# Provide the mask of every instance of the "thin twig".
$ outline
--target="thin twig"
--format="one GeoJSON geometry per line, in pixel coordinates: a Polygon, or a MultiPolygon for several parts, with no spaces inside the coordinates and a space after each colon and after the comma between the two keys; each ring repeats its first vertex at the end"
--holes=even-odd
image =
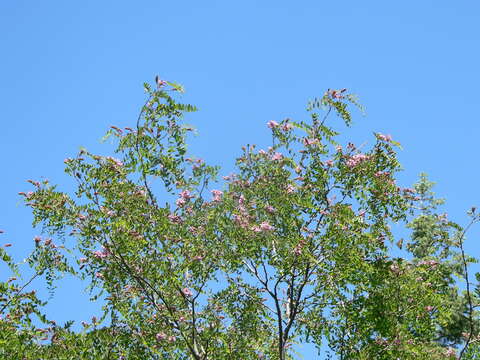
{"type": "Polygon", "coordinates": [[[41,275],[42,272],[37,272],[10,298],[4,305],[0,310],[0,314],[3,313],[3,312],[11,303],[23,290],[26,287],[37,277],[40,275],[41,275]]]}
{"type": "Polygon", "coordinates": [[[474,217],[471,221],[463,231],[460,236],[459,241],[459,247],[461,251],[461,256],[463,267],[464,272],[462,274],[466,283],[466,294],[468,305],[468,317],[470,328],[469,334],[464,346],[461,351],[459,355],[458,359],[461,360],[470,343],[471,342],[474,330],[473,311],[473,304],[471,294],[469,277],[468,270],[468,265],[464,249],[463,243],[465,234],[474,223],[478,221],[478,217],[474,217]]]}

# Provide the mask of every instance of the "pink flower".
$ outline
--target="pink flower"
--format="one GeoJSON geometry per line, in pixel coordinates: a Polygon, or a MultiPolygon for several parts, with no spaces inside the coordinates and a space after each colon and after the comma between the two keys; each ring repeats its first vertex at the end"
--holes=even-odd
{"type": "Polygon", "coordinates": [[[189,200],[194,197],[189,191],[190,190],[182,190],[184,191],[180,192],[179,197],[175,202],[178,207],[183,207],[186,203],[189,200]]]}
{"type": "Polygon", "coordinates": [[[282,126],[282,130],[285,131],[289,131],[293,129],[293,125],[291,123],[287,122],[282,126]]]}
{"type": "Polygon", "coordinates": [[[304,138],[304,145],[309,146],[313,145],[318,143],[318,139],[314,139],[304,138]]]}
{"type": "Polygon", "coordinates": [[[352,156],[347,160],[346,165],[351,168],[352,168],[368,160],[369,158],[370,157],[364,154],[356,154],[352,156]]]}
{"type": "Polygon", "coordinates": [[[184,190],[179,194],[180,198],[182,198],[188,200],[195,197],[193,196],[195,195],[190,195],[192,194],[188,191],[190,190],[184,190]]]}
{"type": "Polygon", "coordinates": [[[106,158],[111,161],[116,165],[114,166],[121,167],[125,164],[119,160],[113,157],[108,157],[106,158]]]}
{"type": "Polygon", "coordinates": [[[156,336],[157,341],[161,341],[166,339],[167,337],[167,335],[165,333],[161,332],[162,333],[157,333],[156,336]]]}
{"type": "Polygon", "coordinates": [[[435,308],[432,306],[426,306],[425,309],[427,311],[431,311],[435,308]]]}
{"type": "Polygon", "coordinates": [[[174,214],[170,214],[169,213],[168,218],[172,223],[176,223],[178,224],[182,223],[182,218],[179,216],[174,214]]]}
{"type": "Polygon", "coordinates": [[[245,215],[244,214],[240,215],[234,214],[232,217],[234,222],[239,226],[245,229],[246,228],[248,227],[249,223],[248,217],[245,215]]]}
{"type": "Polygon", "coordinates": [[[185,198],[179,197],[181,198],[178,198],[175,202],[178,207],[182,207],[184,206],[186,202],[185,198]]]}
{"type": "Polygon", "coordinates": [[[267,222],[265,221],[258,226],[255,226],[251,228],[252,231],[257,232],[265,232],[269,231],[274,230],[274,227],[267,222]]]}
{"type": "Polygon", "coordinates": [[[98,258],[105,258],[110,255],[110,254],[109,250],[104,247],[103,246],[101,251],[99,250],[93,252],[93,255],[98,258]]]}
{"type": "Polygon", "coordinates": [[[286,190],[287,193],[289,194],[295,192],[296,188],[292,184],[288,184],[286,190]]]}
{"type": "Polygon", "coordinates": [[[454,348],[450,347],[446,349],[445,354],[447,356],[452,357],[456,357],[456,352],[454,348]]]}
{"type": "Polygon", "coordinates": [[[184,288],[183,290],[182,288],[182,292],[185,296],[189,297],[193,295],[193,294],[189,288],[184,288]]]}
{"type": "Polygon", "coordinates": [[[270,231],[274,229],[274,227],[267,222],[265,221],[260,224],[260,229],[263,231],[270,231]]]}
{"type": "Polygon", "coordinates": [[[259,150],[258,154],[259,153],[261,155],[266,155],[267,154],[263,149],[259,150]]]}
{"type": "Polygon", "coordinates": [[[425,265],[433,267],[437,266],[439,263],[435,260],[423,260],[418,263],[419,266],[425,265]]]}
{"type": "Polygon", "coordinates": [[[295,247],[293,250],[293,251],[295,255],[300,256],[302,254],[304,246],[306,245],[305,240],[302,239],[295,247]]]}
{"type": "Polygon", "coordinates": [[[332,167],[334,163],[333,164],[333,160],[328,160],[325,162],[327,166],[332,167]]]}
{"type": "Polygon", "coordinates": [[[243,205],[245,201],[245,198],[243,194],[241,195],[240,196],[238,201],[239,203],[239,205],[243,205]]]}
{"type": "Polygon", "coordinates": [[[223,194],[223,192],[219,190],[212,190],[211,192],[213,196],[213,200],[211,201],[217,202],[221,201],[221,198],[223,194]]]}
{"type": "Polygon", "coordinates": [[[386,135],[378,133],[379,134],[376,134],[378,139],[382,140],[380,141],[391,142],[393,140],[391,135],[386,135]]]}
{"type": "Polygon", "coordinates": [[[267,124],[268,128],[272,129],[276,127],[278,127],[279,124],[275,121],[273,120],[271,120],[267,122],[267,124]]]}
{"type": "Polygon", "coordinates": [[[98,278],[103,278],[104,277],[103,274],[102,274],[99,272],[98,272],[94,275],[98,278]]]}
{"type": "Polygon", "coordinates": [[[168,342],[172,343],[176,341],[176,337],[174,336],[169,336],[168,338],[168,342]]]}
{"type": "Polygon", "coordinates": [[[271,159],[275,161],[277,160],[281,160],[283,157],[283,155],[281,153],[277,152],[272,156],[272,158],[271,159]]]}
{"type": "Polygon", "coordinates": [[[266,206],[265,210],[270,213],[274,213],[276,211],[274,207],[270,205],[266,206]]]}

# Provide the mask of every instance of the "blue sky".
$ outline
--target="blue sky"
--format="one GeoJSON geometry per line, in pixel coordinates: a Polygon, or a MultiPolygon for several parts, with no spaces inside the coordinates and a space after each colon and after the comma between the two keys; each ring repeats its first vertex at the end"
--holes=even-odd
{"type": "MultiPolygon", "coordinates": [[[[367,111],[366,116],[357,115],[348,136],[356,142],[373,141],[372,131],[392,134],[404,147],[399,156],[405,170],[400,177],[401,185],[410,185],[423,170],[437,183],[436,193],[448,200],[445,209],[453,220],[466,223],[465,211],[473,205],[480,205],[478,143],[480,132],[478,110],[480,74],[480,3],[476,1],[295,1],[119,1],[7,1],[0,2],[0,37],[1,53],[0,159],[3,173],[0,190],[0,226],[5,232],[0,242],[13,242],[12,253],[20,260],[27,254],[39,229],[32,229],[30,212],[20,202],[17,192],[30,189],[25,179],[46,177],[66,190],[71,184],[63,172],[63,159],[76,153],[81,145],[99,153],[111,149],[98,141],[110,125],[131,126],[143,99],[142,82],[152,81],[155,75],[182,83],[188,91],[183,97],[201,109],[187,120],[199,129],[200,136],[193,141],[192,150],[209,162],[223,165],[227,174],[245,143],[268,144],[269,135],[265,122],[285,118],[306,119],[305,104],[312,97],[321,96],[327,88],[346,88],[358,94],[367,111]]],[[[87,305],[82,296],[72,295],[79,288],[73,281],[63,282],[49,309],[51,315],[60,319],[82,319],[91,315],[95,305],[87,305]]],[[[478,255],[480,230],[470,232],[468,250],[478,255]]]]}

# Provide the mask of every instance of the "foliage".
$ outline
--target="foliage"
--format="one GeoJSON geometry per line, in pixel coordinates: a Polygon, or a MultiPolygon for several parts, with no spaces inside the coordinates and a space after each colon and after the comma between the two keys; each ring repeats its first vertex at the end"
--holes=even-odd
{"type": "MultiPolygon", "coordinates": [[[[148,98],[139,115],[135,129],[112,127],[106,135],[117,140],[116,157],[98,156],[82,148],[77,156],[65,160],[66,172],[78,182],[75,193],[62,192],[47,182],[30,181],[35,191],[21,193],[32,210],[34,226],[41,226],[44,236],[35,238],[35,250],[27,260],[34,272],[32,279],[44,276],[51,291],[65,273],[89,280],[93,298],[105,297],[104,315],[76,333],[69,322],[62,327],[41,314],[42,301],[12,278],[0,284],[0,328],[1,358],[84,359],[292,359],[301,357],[295,344],[308,342],[317,345],[319,358],[360,359],[416,359],[477,358],[477,307],[480,290],[470,283],[467,266],[475,260],[464,253],[463,244],[466,230],[437,212],[442,201],[435,198],[425,174],[412,189],[399,187],[394,179],[400,168],[394,148],[400,146],[387,135],[375,133],[373,147],[364,150],[351,143],[339,145],[337,130],[326,122],[332,114],[350,126],[352,118],[349,108],[357,99],[343,90],[328,90],[323,97],[309,102],[310,121],[268,121],[273,146],[257,151],[255,146],[246,146],[236,162],[238,172],[217,180],[219,169],[187,154],[187,136],[193,129],[182,122],[183,115],[196,107],[178,102],[174,94],[183,91],[180,86],[157,79],[155,88],[145,84],[148,98]],[[397,242],[390,226],[401,222],[411,229],[411,238],[397,242]],[[466,280],[467,291],[459,291],[460,280],[466,280]]],[[[11,258],[1,249],[3,260],[20,276],[11,258]]],[[[471,225],[480,219],[472,208],[471,225]]]]}

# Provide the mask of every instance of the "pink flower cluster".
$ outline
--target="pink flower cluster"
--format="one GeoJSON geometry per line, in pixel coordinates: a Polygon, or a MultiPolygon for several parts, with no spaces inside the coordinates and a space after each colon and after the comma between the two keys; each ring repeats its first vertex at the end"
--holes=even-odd
{"type": "Polygon", "coordinates": [[[211,201],[216,202],[220,202],[223,194],[223,192],[219,190],[212,190],[211,192],[213,196],[213,200],[211,201]]]}
{"type": "Polygon", "coordinates": [[[265,221],[258,226],[255,226],[251,229],[255,232],[266,232],[274,230],[274,227],[267,222],[265,221]]]}
{"type": "Polygon", "coordinates": [[[289,194],[293,193],[293,191],[294,193],[296,189],[294,185],[290,184],[288,184],[286,188],[286,192],[289,194]]]}
{"type": "Polygon", "coordinates": [[[390,174],[390,172],[382,171],[378,171],[373,175],[376,177],[389,176],[390,174]]]}
{"type": "Polygon", "coordinates": [[[107,257],[112,254],[110,252],[107,248],[103,247],[102,246],[102,250],[98,250],[91,253],[96,257],[102,259],[107,257]]]}
{"type": "Polygon", "coordinates": [[[303,142],[305,146],[310,146],[318,143],[319,142],[318,139],[316,139],[304,138],[303,142]]]}
{"type": "Polygon", "coordinates": [[[245,229],[248,228],[250,221],[249,215],[247,210],[245,206],[245,197],[242,195],[240,195],[238,201],[238,207],[237,207],[239,214],[234,214],[232,217],[234,222],[241,227],[245,229]]]}
{"type": "Polygon", "coordinates": [[[267,124],[268,128],[272,129],[278,127],[279,125],[276,121],[272,120],[268,121],[267,124]]]}
{"type": "MultiPolygon", "coordinates": [[[[293,129],[293,125],[292,124],[288,122],[288,118],[285,122],[281,127],[283,131],[289,131],[293,129]]],[[[271,120],[267,122],[267,127],[271,129],[273,129],[279,127],[280,124],[277,122],[273,120],[271,120]]]]}
{"type": "Polygon", "coordinates": [[[438,265],[439,263],[438,261],[434,260],[423,260],[418,263],[419,266],[423,266],[424,265],[434,267],[438,265]]]}
{"type": "Polygon", "coordinates": [[[455,349],[451,347],[449,347],[445,350],[444,354],[449,357],[452,358],[456,358],[456,354],[457,356],[455,349]]]}
{"type": "Polygon", "coordinates": [[[299,256],[301,255],[306,244],[306,241],[303,239],[301,239],[299,243],[294,247],[293,252],[295,255],[299,256]]]}
{"type": "Polygon", "coordinates": [[[369,160],[370,157],[367,155],[363,154],[359,153],[361,154],[356,154],[352,156],[347,160],[346,165],[351,168],[355,167],[364,162],[368,160],[369,160]]]}
{"type": "Polygon", "coordinates": [[[167,336],[165,333],[161,332],[162,333],[157,333],[155,337],[156,337],[156,340],[160,342],[160,341],[167,340],[168,342],[172,343],[176,341],[176,337],[174,336],[167,336]]]}
{"type": "Polygon", "coordinates": [[[34,193],[31,191],[30,191],[26,193],[24,192],[19,192],[18,194],[23,196],[27,198],[28,199],[30,199],[33,195],[34,193]]]}
{"type": "Polygon", "coordinates": [[[188,201],[192,198],[195,197],[187,190],[182,190],[184,191],[180,192],[179,197],[175,202],[178,207],[183,207],[186,203],[188,201]]]}
{"type": "Polygon", "coordinates": [[[393,140],[391,135],[386,135],[378,133],[377,135],[376,133],[377,138],[382,141],[389,142],[391,142],[393,140]]]}
{"type": "Polygon", "coordinates": [[[192,291],[188,288],[186,288],[182,289],[183,296],[184,295],[188,297],[192,296],[193,295],[192,291]]]}
{"type": "Polygon", "coordinates": [[[169,213],[168,218],[172,223],[181,224],[183,220],[182,219],[180,216],[174,214],[170,214],[169,213]]]}
{"type": "Polygon", "coordinates": [[[265,207],[265,210],[270,213],[274,213],[276,211],[274,207],[270,205],[269,205],[265,207]]]}
{"type": "Polygon", "coordinates": [[[283,156],[281,153],[277,152],[276,152],[272,155],[271,160],[275,161],[280,160],[284,157],[283,156]]]}

